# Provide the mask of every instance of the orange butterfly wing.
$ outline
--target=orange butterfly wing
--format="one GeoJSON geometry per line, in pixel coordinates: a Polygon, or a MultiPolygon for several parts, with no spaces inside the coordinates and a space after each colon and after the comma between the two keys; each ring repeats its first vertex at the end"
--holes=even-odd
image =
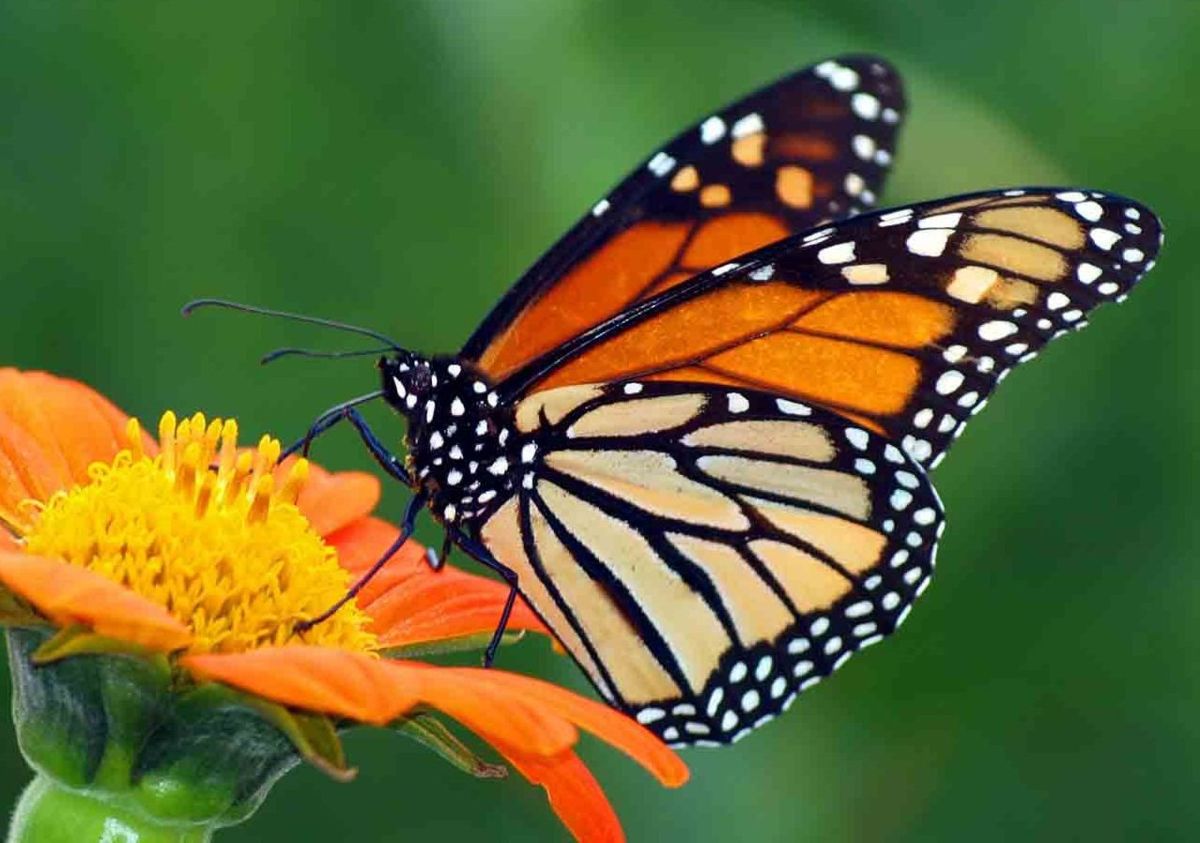
{"type": "Polygon", "coordinates": [[[1148,209],[1118,197],[1066,189],[1030,189],[978,194],[864,215],[772,245],[697,277],[572,340],[512,376],[501,391],[520,394],[568,385],[634,379],[704,382],[759,389],[827,407],[899,442],[921,464],[933,465],[1012,367],[1031,358],[1050,340],[1086,324],[1085,315],[1103,301],[1121,298],[1152,265],[1161,240],[1160,224],[1148,209]]]}
{"type": "Polygon", "coordinates": [[[460,356],[473,361],[493,379],[502,380],[539,356],[631,306],[732,258],[818,224],[872,206],[891,160],[904,103],[899,78],[888,65],[872,57],[842,57],[802,70],[726,108],[676,138],[620,184],[521,278],[465,345],[460,356]]]}

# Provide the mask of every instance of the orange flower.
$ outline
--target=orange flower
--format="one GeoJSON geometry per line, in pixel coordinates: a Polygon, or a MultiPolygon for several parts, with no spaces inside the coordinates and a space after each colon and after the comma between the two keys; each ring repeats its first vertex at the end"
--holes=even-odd
{"type": "MultiPolygon", "coordinates": [[[[167,655],[172,670],[191,683],[218,682],[287,709],[345,721],[385,725],[430,708],[445,712],[488,741],[531,781],[544,787],[555,810],[578,839],[622,840],[621,829],[603,793],[573,749],[581,727],[628,753],[668,786],[679,786],[688,776],[681,761],[645,729],[621,713],[547,683],[494,669],[442,667],[379,656],[389,651],[490,635],[507,594],[505,585],[449,567],[432,571],[422,547],[410,540],[350,606],[302,635],[294,632],[297,622],[321,612],[393,542],[396,528],[370,515],[379,497],[378,481],[366,473],[328,473],[302,460],[277,461],[280,443],[265,437],[254,451],[237,451],[234,423],[165,415],[157,443],[103,397],[81,384],[46,374],[0,369],[0,529],[0,582],[61,634],[85,632],[108,647],[61,649],[61,653],[111,652],[114,646],[167,655]]],[[[519,601],[508,628],[547,633],[535,615],[519,601]]]]}

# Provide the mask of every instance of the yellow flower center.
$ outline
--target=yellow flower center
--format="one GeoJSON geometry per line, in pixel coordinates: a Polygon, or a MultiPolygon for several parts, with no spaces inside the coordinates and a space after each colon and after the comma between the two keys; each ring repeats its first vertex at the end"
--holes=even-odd
{"type": "MultiPolygon", "coordinates": [[[[135,419],[126,427],[129,446],[109,464],[97,463],[89,468],[90,483],[52,496],[24,537],[25,549],[32,554],[62,559],[93,570],[162,605],[194,630],[193,652],[236,652],[290,642],[298,622],[315,616],[339,599],[350,585],[350,575],[339,565],[336,551],[322,540],[295,504],[310,467],[304,459],[296,461],[278,489],[273,471],[281,450],[279,441],[264,436],[254,451],[237,451],[237,423],[217,419],[208,424],[201,413],[180,422],[168,411],[159,423],[161,454],[153,458],[143,454],[141,429],[135,419]]],[[[370,619],[352,602],[328,620],[303,634],[304,643],[371,652],[378,642],[367,628],[370,619]]]]}

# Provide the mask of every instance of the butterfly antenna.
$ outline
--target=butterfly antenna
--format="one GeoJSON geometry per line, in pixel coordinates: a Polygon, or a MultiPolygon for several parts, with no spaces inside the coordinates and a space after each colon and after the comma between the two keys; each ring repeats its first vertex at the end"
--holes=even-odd
{"type": "Polygon", "coordinates": [[[259,361],[261,365],[266,365],[284,357],[294,356],[307,358],[336,359],[368,356],[372,356],[394,350],[392,346],[360,350],[338,351],[326,351],[289,347],[275,349],[264,355],[259,361]]]}
{"type": "Polygon", "coordinates": [[[187,302],[180,312],[185,318],[195,311],[204,308],[219,308],[310,324],[370,337],[386,344],[389,350],[404,351],[402,347],[392,339],[371,329],[327,319],[277,310],[215,298],[204,298],[187,302]]]}

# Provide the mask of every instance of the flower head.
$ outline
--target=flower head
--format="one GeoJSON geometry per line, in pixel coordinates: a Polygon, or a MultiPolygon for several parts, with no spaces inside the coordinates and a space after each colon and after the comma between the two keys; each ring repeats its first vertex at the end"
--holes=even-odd
{"type": "MultiPolygon", "coordinates": [[[[178,773],[182,748],[196,745],[203,712],[233,706],[251,713],[250,722],[285,737],[290,754],[250,771],[258,794],[298,756],[340,776],[349,775],[336,729],[357,723],[398,726],[479,776],[500,770],[476,757],[429,713],[441,710],[486,739],[527,778],[545,787],[556,811],[580,839],[618,839],[621,829],[597,784],[572,749],[582,727],[626,751],[670,786],[684,782],[687,768],[641,726],[607,707],[538,680],[494,670],[446,667],[387,656],[480,639],[491,633],[506,597],[504,585],[448,567],[435,573],[418,545],[409,541],[357,599],[327,621],[299,634],[297,624],[329,607],[393,543],[397,528],[369,515],[378,497],[378,482],[362,473],[329,474],[301,459],[277,465],[280,443],[265,436],[254,450],[238,450],[235,422],[163,415],[157,443],[104,399],[80,384],[38,373],[0,370],[0,527],[0,620],[15,628],[9,653],[17,679],[19,736],[30,763],[71,787],[99,787],[135,800],[140,810],[182,821],[232,822],[247,816],[257,804],[231,795],[246,793],[246,781],[232,783],[201,808],[163,804],[163,778],[178,773]],[[179,719],[175,729],[146,731],[144,712],[128,711],[132,732],[111,765],[88,770],[64,761],[61,737],[40,719],[34,687],[70,688],[79,663],[123,671],[131,656],[141,664],[149,708],[179,719]],[[174,759],[164,770],[145,759],[174,759]]],[[[546,632],[536,617],[520,603],[509,628],[546,632]]],[[[237,733],[208,737],[231,745],[214,757],[237,758],[237,733]]],[[[103,693],[93,703],[112,715],[103,693]]]]}
{"type": "MultiPolygon", "coordinates": [[[[177,424],[175,414],[167,412],[159,424],[160,452],[154,457],[143,451],[140,424],[131,418],[126,427],[127,446],[110,463],[94,462],[88,469],[89,483],[56,492],[35,511],[22,537],[26,554],[60,560],[96,572],[158,605],[189,628],[188,652],[236,652],[290,642],[295,624],[318,613],[338,599],[350,585],[350,573],[339,565],[337,550],[317,534],[295,503],[310,471],[307,460],[293,461],[281,484],[276,482],[275,467],[280,451],[279,441],[264,437],[254,451],[237,451],[237,423],[196,415],[177,424]]],[[[371,619],[353,603],[306,634],[306,643],[371,653],[377,646],[376,636],[367,629],[371,619]]]]}

